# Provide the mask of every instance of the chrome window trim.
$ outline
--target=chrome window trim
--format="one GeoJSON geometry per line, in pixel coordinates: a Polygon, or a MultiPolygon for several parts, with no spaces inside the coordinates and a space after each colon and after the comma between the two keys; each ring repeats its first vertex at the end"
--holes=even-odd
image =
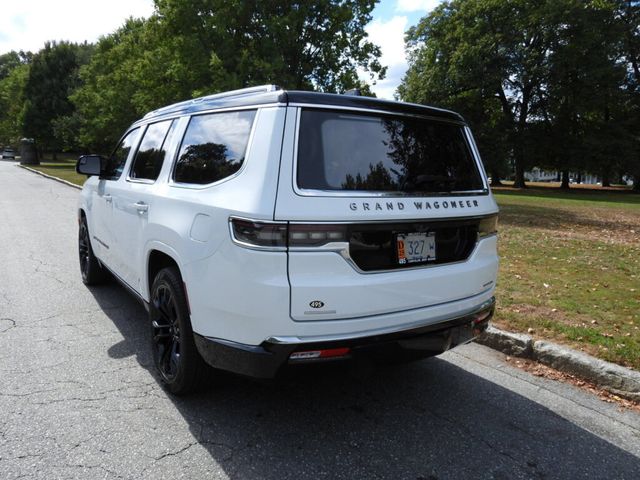
{"type": "Polygon", "coordinates": [[[157,180],[143,179],[137,179],[127,176],[126,181],[130,183],[142,184],[151,185],[155,184],[157,180]]]}
{"type": "Polygon", "coordinates": [[[464,123],[435,117],[391,112],[391,114],[403,117],[413,117],[454,124],[463,127],[463,135],[470,153],[474,160],[482,181],[484,189],[462,191],[442,192],[429,193],[428,195],[403,192],[394,192],[330,190],[306,189],[299,187],[297,183],[298,159],[298,150],[301,116],[301,108],[330,109],[335,109],[349,111],[356,111],[389,115],[390,111],[344,107],[335,107],[328,105],[302,104],[291,104],[296,108],[295,132],[293,150],[294,154],[293,159],[292,189],[298,197],[324,197],[385,198],[395,197],[422,198],[464,196],[487,196],[489,192],[483,167],[478,165],[478,157],[474,143],[469,141],[468,126],[464,123]]]}

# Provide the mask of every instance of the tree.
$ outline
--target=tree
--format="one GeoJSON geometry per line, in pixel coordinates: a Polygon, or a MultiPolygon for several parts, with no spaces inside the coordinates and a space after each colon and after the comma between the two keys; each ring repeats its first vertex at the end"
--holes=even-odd
{"type": "Polygon", "coordinates": [[[0,80],[8,77],[13,69],[19,66],[30,63],[33,56],[31,52],[18,51],[20,52],[10,51],[10,52],[0,55],[0,80]]]}
{"type": "Polygon", "coordinates": [[[236,0],[156,0],[157,11],[173,32],[193,40],[188,42],[191,55],[187,56],[199,65],[204,60],[208,61],[209,79],[207,86],[212,92],[266,83],[275,83],[286,88],[309,89],[336,92],[360,86],[356,69],[361,68],[369,72],[373,81],[384,77],[385,69],[379,64],[380,49],[368,41],[364,27],[370,20],[376,0],[305,0],[297,2],[278,0],[267,2],[236,0]]]}
{"type": "Polygon", "coordinates": [[[129,19],[115,32],[99,39],[90,62],[80,69],[81,85],[70,97],[76,107],[79,122],[78,141],[87,148],[104,153],[113,147],[126,127],[149,111],[168,104],[196,96],[204,89],[208,79],[208,60],[194,56],[194,38],[173,35],[160,17],[154,15],[148,19],[129,19]]]}
{"type": "Polygon", "coordinates": [[[375,4],[373,0],[339,0],[306,1],[293,4],[282,1],[273,2],[205,0],[157,0],[157,12],[148,19],[130,19],[114,33],[100,39],[91,62],[80,70],[82,85],[71,97],[77,108],[80,121],[79,141],[94,150],[104,152],[117,141],[117,136],[133,121],[149,111],[174,102],[217,92],[267,83],[275,83],[284,87],[338,91],[354,87],[367,88],[357,77],[357,68],[369,69],[374,78],[382,78],[385,69],[378,62],[380,49],[367,41],[364,26],[370,19],[370,12],[375,4]]]}
{"type": "Polygon", "coordinates": [[[461,105],[461,113],[476,119],[476,126],[481,138],[506,140],[497,155],[509,154],[515,163],[515,186],[524,187],[524,171],[530,164],[525,147],[531,121],[537,114],[537,108],[547,72],[547,61],[555,27],[549,23],[548,10],[552,1],[533,2],[526,0],[453,0],[440,6],[407,33],[407,46],[409,50],[409,69],[399,90],[400,96],[407,100],[440,104],[445,103],[461,105]],[[463,105],[471,99],[469,112],[463,105]]]}
{"type": "Polygon", "coordinates": [[[622,34],[610,4],[603,2],[586,2],[579,0],[565,0],[556,3],[551,13],[556,18],[554,22],[557,27],[548,60],[549,74],[541,101],[542,119],[550,145],[549,153],[540,165],[556,169],[562,172],[562,188],[569,188],[569,170],[576,171],[589,170],[602,175],[604,184],[608,183],[613,171],[619,169],[628,144],[623,109],[625,72],[619,40],[622,34]]]}
{"type": "Polygon", "coordinates": [[[0,80],[0,146],[12,144],[17,145],[22,135],[20,116],[24,100],[24,90],[29,74],[29,64],[19,64],[10,70],[6,76],[0,80]]]}
{"type": "Polygon", "coordinates": [[[569,170],[587,170],[602,174],[604,181],[628,167],[637,127],[632,126],[637,104],[638,66],[640,46],[639,2],[635,0],[505,0],[453,0],[443,4],[407,33],[407,45],[410,56],[410,67],[398,91],[403,99],[452,107],[465,115],[478,135],[481,149],[490,152],[486,164],[491,173],[501,166],[500,158],[511,158],[515,165],[515,186],[524,187],[524,169],[534,166],[562,170],[562,186],[569,188],[569,170]]]}
{"type": "Polygon", "coordinates": [[[54,124],[57,119],[70,115],[74,112],[74,106],[68,97],[79,84],[78,69],[81,59],[88,57],[89,45],[78,45],[67,42],[47,42],[44,48],[34,55],[24,90],[24,104],[22,110],[22,133],[26,136],[35,138],[43,150],[53,152],[54,156],[63,146],[63,142],[56,135],[54,124]]]}
{"type": "Polygon", "coordinates": [[[622,48],[626,65],[627,74],[626,85],[627,100],[626,105],[626,114],[630,124],[630,131],[633,132],[632,139],[632,152],[626,160],[624,167],[627,173],[631,174],[634,179],[634,191],[640,193],[640,136],[637,132],[640,119],[640,0],[612,0],[616,16],[621,26],[622,32],[621,38],[622,42],[622,48]]]}

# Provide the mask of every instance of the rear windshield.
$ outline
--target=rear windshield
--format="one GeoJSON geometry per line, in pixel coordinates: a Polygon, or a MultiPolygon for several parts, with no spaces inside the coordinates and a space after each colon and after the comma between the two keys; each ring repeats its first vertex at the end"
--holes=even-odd
{"type": "Polygon", "coordinates": [[[480,190],[484,188],[478,169],[465,139],[462,126],[413,117],[386,116],[311,109],[302,109],[299,135],[297,179],[298,188],[330,191],[347,190],[408,193],[412,194],[433,193],[444,193],[480,190]]]}

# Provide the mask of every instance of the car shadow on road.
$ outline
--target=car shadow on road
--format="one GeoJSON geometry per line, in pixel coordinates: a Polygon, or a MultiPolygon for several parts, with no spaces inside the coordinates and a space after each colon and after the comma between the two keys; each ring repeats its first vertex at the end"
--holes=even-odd
{"type": "MultiPolygon", "coordinates": [[[[229,478],[388,478],[401,479],[490,478],[501,479],[524,478],[640,478],[640,459],[563,418],[547,408],[496,384],[466,371],[440,358],[433,358],[415,364],[377,369],[368,378],[356,378],[344,368],[307,371],[275,383],[263,384],[236,376],[223,376],[225,380],[209,385],[206,391],[184,398],[167,395],[187,423],[191,433],[229,478]]],[[[125,290],[114,284],[90,290],[125,339],[109,349],[109,355],[116,359],[134,355],[140,364],[158,381],[151,362],[145,311],[125,290]]]]}

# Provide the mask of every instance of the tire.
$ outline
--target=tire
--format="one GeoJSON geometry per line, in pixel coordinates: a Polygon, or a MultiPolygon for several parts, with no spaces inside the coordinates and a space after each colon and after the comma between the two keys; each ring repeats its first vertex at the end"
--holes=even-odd
{"type": "Polygon", "coordinates": [[[149,310],[149,320],[151,332],[151,344],[153,360],[163,385],[167,390],[176,395],[182,395],[195,391],[203,384],[209,369],[197,350],[194,340],[186,298],[180,273],[175,267],[167,267],[159,271],[154,280],[151,291],[151,302],[149,310]]]}
{"type": "Polygon", "coordinates": [[[105,281],[107,275],[105,270],[100,264],[97,258],[94,254],[91,245],[89,232],[85,216],[83,216],[79,225],[78,244],[79,261],[82,280],[85,285],[97,285],[105,281]]]}

